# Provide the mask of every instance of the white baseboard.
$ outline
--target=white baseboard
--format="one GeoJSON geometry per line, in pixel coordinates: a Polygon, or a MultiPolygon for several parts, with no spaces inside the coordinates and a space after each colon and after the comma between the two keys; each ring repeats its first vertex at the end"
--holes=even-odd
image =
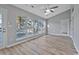
{"type": "Polygon", "coordinates": [[[67,36],[71,37],[71,36],[63,34],[58,34],[48,33],[48,35],[52,35],[63,36],[67,36]]]}

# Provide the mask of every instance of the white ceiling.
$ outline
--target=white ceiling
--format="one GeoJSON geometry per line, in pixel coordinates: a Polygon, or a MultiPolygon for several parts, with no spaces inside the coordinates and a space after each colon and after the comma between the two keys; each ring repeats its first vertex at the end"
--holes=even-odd
{"type": "Polygon", "coordinates": [[[12,6],[15,6],[19,8],[24,9],[26,11],[30,12],[34,14],[42,17],[46,19],[47,19],[61,13],[68,10],[69,8],[70,10],[71,5],[67,4],[48,4],[50,5],[46,4],[36,4],[38,5],[35,4],[34,3],[35,8],[30,7],[34,4],[12,4],[14,5],[12,6]],[[48,8],[48,5],[50,7],[59,6],[59,7],[55,9],[55,12],[50,14],[46,16],[44,13],[44,9],[47,8],[48,8]]]}

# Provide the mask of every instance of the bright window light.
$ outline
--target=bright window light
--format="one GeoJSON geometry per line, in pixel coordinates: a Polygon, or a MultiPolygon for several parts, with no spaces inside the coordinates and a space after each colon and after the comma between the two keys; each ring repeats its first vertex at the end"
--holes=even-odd
{"type": "Polygon", "coordinates": [[[2,19],[0,19],[0,25],[2,23],[2,19]]]}
{"type": "Polygon", "coordinates": [[[48,23],[47,27],[49,28],[50,27],[48,23]]]}
{"type": "Polygon", "coordinates": [[[0,13],[0,25],[2,22],[2,15],[0,13]]]}

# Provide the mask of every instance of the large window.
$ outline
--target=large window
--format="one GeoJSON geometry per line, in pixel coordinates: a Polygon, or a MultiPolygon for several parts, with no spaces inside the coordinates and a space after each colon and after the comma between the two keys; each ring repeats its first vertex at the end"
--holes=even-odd
{"type": "Polygon", "coordinates": [[[17,25],[16,32],[16,37],[18,38],[31,36],[35,34],[43,33],[45,27],[45,23],[44,20],[40,19],[36,20],[26,17],[24,17],[18,16],[16,22],[16,27],[17,25]]]}

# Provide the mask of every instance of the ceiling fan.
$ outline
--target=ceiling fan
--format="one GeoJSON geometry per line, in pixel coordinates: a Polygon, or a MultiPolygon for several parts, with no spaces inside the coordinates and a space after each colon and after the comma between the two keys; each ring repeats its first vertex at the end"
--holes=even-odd
{"type": "MultiPolygon", "coordinates": [[[[58,6],[50,7],[50,4],[49,4],[47,5],[46,6],[46,7],[42,9],[44,12],[44,13],[46,16],[54,12],[56,8],[60,7],[58,6]]],[[[30,7],[35,8],[39,6],[40,5],[34,4],[32,4],[28,6],[32,6],[30,7]]]]}
{"type": "Polygon", "coordinates": [[[56,8],[60,7],[59,6],[55,6],[50,8],[45,8],[44,10],[44,14],[46,15],[50,15],[49,14],[54,12],[56,8]]]}

